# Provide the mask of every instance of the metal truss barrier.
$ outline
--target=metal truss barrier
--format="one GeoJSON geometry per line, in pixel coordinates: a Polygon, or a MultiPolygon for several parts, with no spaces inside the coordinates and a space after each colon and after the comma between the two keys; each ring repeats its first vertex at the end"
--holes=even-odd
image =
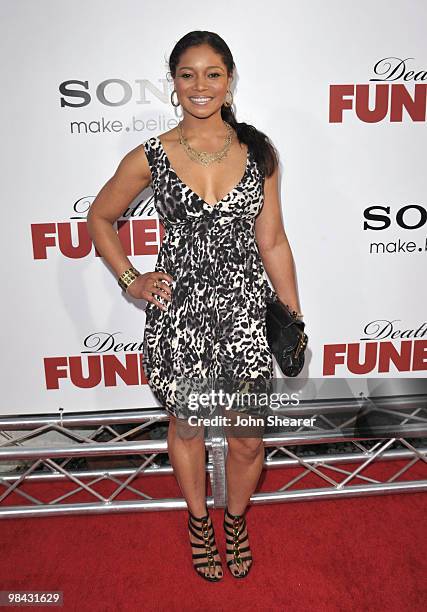
{"type": "MultiPolygon", "coordinates": [[[[0,518],[37,517],[50,515],[186,509],[185,498],[154,498],[144,490],[151,475],[173,475],[167,452],[167,412],[156,408],[113,412],[0,418],[0,518]],[[150,439],[152,429],[163,429],[163,439],[150,439]],[[59,495],[54,487],[58,482],[63,484],[59,495]],[[62,443],[46,443],[53,436],[62,443]],[[5,466],[15,465],[13,471],[6,471],[5,466]],[[105,494],[106,482],[111,492],[105,494]],[[83,496],[85,501],[75,501],[83,496]]],[[[282,485],[274,491],[254,493],[249,503],[258,504],[382,494],[427,491],[427,479],[415,479],[413,475],[416,467],[418,475],[427,467],[427,393],[358,399],[312,400],[299,406],[298,417],[316,417],[316,427],[299,426],[280,431],[266,429],[263,438],[266,470],[281,469],[282,485]],[[388,462],[388,470],[376,470],[374,475],[369,472],[383,462],[388,462]],[[378,473],[387,473],[386,477],[379,477],[378,473]]],[[[229,444],[221,426],[209,426],[205,430],[207,457],[206,468],[211,481],[212,495],[207,498],[208,507],[224,507],[226,503],[225,463],[229,444]]]]}

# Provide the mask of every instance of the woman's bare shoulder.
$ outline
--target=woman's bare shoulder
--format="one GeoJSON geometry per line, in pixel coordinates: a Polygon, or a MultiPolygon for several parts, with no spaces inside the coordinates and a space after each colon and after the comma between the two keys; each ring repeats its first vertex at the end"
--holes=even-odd
{"type": "Polygon", "coordinates": [[[150,165],[148,160],[144,142],[138,145],[129,151],[122,157],[117,170],[121,173],[130,176],[138,177],[144,181],[151,181],[151,172],[150,165]]]}
{"type": "Polygon", "coordinates": [[[139,175],[144,179],[151,179],[150,156],[145,144],[155,138],[160,139],[162,143],[173,145],[173,143],[179,143],[179,140],[176,135],[178,130],[174,128],[157,136],[152,136],[147,138],[141,143],[129,151],[123,158],[120,163],[120,168],[125,168],[128,173],[139,175]]]}

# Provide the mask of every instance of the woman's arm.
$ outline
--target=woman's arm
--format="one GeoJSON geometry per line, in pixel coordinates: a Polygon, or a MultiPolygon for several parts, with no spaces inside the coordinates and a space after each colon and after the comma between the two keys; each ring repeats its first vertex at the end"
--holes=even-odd
{"type": "Polygon", "coordinates": [[[282,223],[278,179],[278,165],[272,175],[264,180],[264,203],[261,211],[255,221],[255,234],[258,247],[265,269],[280,300],[289,306],[291,310],[301,311],[297,290],[294,258],[282,223]]]}
{"type": "Polygon", "coordinates": [[[98,251],[114,271],[117,277],[133,265],[124,253],[119,237],[113,226],[115,222],[125,211],[136,196],[151,183],[151,172],[143,149],[143,145],[139,145],[125,156],[119,164],[115,173],[102,188],[91,205],[87,218],[88,232],[98,251]]]}
{"type": "MultiPolygon", "coordinates": [[[[107,262],[118,277],[133,265],[125,254],[121,243],[113,224],[126,210],[137,195],[151,183],[151,172],[145,153],[143,145],[139,145],[128,153],[121,161],[115,173],[102,188],[91,205],[87,218],[87,225],[89,234],[99,253],[107,262]]],[[[171,290],[163,280],[172,281],[172,277],[168,274],[161,272],[148,272],[137,277],[129,286],[127,292],[134,297],[145,299],[152,302],[162,309],[167,309],[154,297],[153,291],[171,301],[171,290]],[[154,285],[157,281],[159,289],[154,285]]]]}

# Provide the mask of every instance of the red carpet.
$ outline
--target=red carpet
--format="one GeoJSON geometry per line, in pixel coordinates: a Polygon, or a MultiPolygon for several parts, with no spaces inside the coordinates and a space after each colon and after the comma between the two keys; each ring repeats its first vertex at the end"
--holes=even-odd
{"type": "MultiPolygon", "coordinates": [[[[254,562],[250,575],[244,580],[235,580],[226,569],[223,581],[217,584],[205,582],[191,568],[191,552],[186,529],[186,512],[179,511],[6,520],[0,520],[1,537],[0,590],[60,590],[64,592],[64,610],[92,611],[183,610],[284,610],[292,612],[321,611],[366,611],[417,612],[426,609],[426,494],[412,493],[348,499],[252,506],[248,509],[247,518],[254,562]]],[[[146,477],[143,488],[149,495],[180,497],[175,478],[146,477]]],[[[264,472],[258,490],[272,490],[285,482],[284,470],[264,472]]],[[[224,552],[222,509],[211,510],[220,553],[224,552]]],[[[417,463],[420,478],[426,478],[425,468],[417,463]]],[[[40,485],[33,485],[32,491],[40,494],[40,485]]],[[[383,464],[382,470],[390,470],[390,464],[383,464]]],[[[64,485],[55,485],[58,493],[64,485]]]]}

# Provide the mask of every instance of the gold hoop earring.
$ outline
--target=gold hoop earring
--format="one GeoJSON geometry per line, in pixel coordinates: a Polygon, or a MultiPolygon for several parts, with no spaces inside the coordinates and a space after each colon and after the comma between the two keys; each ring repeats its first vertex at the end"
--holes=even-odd
{"type": "Polygon", "coordinates": [[[175,89],[174,89],[171,94],[170,99],[171,99],[171,103],[174,107],[178,107],[180,105],[179,100],[177,95],[177,104],[174,103],[173,98],[174,93],[177,93],[175,89]]]}
{"type": "Polygon", "coordinates": [[[232,90],[227,90],[226,97],[228,93],[231,97],[231,100],[227,102],[228,101],[224,101],[224,106],[229,107],[231,107],[233,103],[234,99],[233,100],[233,95],[231,91],[232,90]]]}

